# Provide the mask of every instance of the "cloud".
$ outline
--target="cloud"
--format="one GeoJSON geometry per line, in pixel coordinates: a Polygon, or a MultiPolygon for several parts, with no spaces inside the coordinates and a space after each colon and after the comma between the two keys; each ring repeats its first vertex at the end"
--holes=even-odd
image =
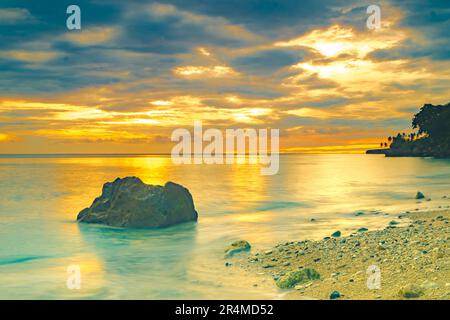
{"type": "Polygon", "coordinates": [[[62,53],[57,51],[36,51],[16,50],[6,51],[0,52],[0,57],[4,58],[9,59],[17,60],[27,62],[46,62],[57,58],[62,56],[62,53]]]}
{"type": "Polygon", "coordinates": [[[77,31],[65,33],[64,38],[65,39],[75,44],[80,45],[98,45],[112,40],[118,35],[119,31],[117,28],[111,27],[94,27],[92,28],[84,29],[77,31]]]}
{"type": "Polygon", "coordinates": [[[169,4],[152,3],[149,5],[137,5],[131,6],[125,10],[123,23],[121,23],[123,30],[123,37],[120,39],[121,45],[135,50],[169,54],[183,53],[188,52],[193,46],[212,45],[216,45],[232,47],[238,47],[247,43],[256,42],[260,39],[257,35],[250,32],[241,26],[232,24],[228,20],[221,17],[211,17],[199,14],[186,10],[181,10],[174,6],[169,4]]]}
{"type": "Polygon", "coordinates": [[[302,57],[302,53],[297,51],[290,50],[272,49],[264,50],[255,52],[257,53],[250,54],[235,58],[232,63],[236,68],[244,70],[251,73],[264,73],[276,71],[279,69],[290,66],[300,61],[302,57]]]}
{"type": "Polygon", "coordinates": [[[400,32],[393,32],[391,31],[382,33],[380,32],[368,38],[366,34],[357,34],[352,28],[348,28],[338,25],[334,25],[325,29],[316,29],[307,34],[297,38],[286,41],[278,42],[274,45],[280,47],[293,47],[297,46],[310,48],[318,52],[325,57],[329,58],[338,56],[344,54],[354,55],[358,58],[362,58],[372,51],[379,49],[390,48],[394,46],[403,39],[404,35],[400,32]]]}
{"type": "Polygon", "coordinates": [[[447,103],[450,82],[448,58],[448,9],[445,3],[387,0],[382,2],[382,29],[374,32],[365,27],[366,7],[357,1],[239,0],[169,0],[151,1],[81,0],[77,3],[82,10],[82,30],[72,32],[65,29],[66,13],[49,0],[36,1],[9,1],[10,8],[0,9],[0,15],[7,16],[11,23],[0,25],[0,66],[2,70],[0,114],[2,133],[19,137],[16,147],[10,140],[2,142],[2,151],[30,147],[36,142],[55,152],[53,145],[91,151],[94,145],[100,150],[112,150],[116,147],[125,150],[143,150],[148,143],[157,150],[167,152],[167,143],[160,137],[168,137],[173,128],[192,125],[194,120],[201,119],[208,125],[220,127],[272,127],[281,129],[283,146],[287,148],[313,148],[323,146],[329,151],[346,150],[345,144],[353,145],[351,152],[374,143],[396,128],[408,129],[412,112],[424,103],[447,103]],[[136,147],[127,147],[128,141],[136,147]]]}
{"type": "Polygon", "coordinates": [[[273,38],[277,38],[289,36],[307,31],[313,26],[322,25],[326,25],[329,19],[342,15],[339,6],[347,6],[352,3],[348,1],[338,0],[321,1],[307,0],[300,1],[296,0],[254,0],[250,1],[232,0],[217,0],[213,1],[203,0],[197,1],[175,0],[164,0],[161,2],[174,5],[184,10],[189,10],[198,14],[227,19],[230,23],[241,25],[252,32],[273,38]]]}
{"type": "Polygon", "coordinates": [[[0,25],[14,24],[22,22],[32,22],[33,17],[32,16],[28,10],[24,8],[0,8],[0,25]]]}
{"type": "Polygon", "coordinates": [[[204,67],[206,66],[186,66],[178,67],[174,69],[174,73],[180,76],[191,78],[199,77],[203,78],[214,77],[223,77],[234,76],[239,74],[231,68],[227,66],[217,65],[219,66],[204,67]]]}

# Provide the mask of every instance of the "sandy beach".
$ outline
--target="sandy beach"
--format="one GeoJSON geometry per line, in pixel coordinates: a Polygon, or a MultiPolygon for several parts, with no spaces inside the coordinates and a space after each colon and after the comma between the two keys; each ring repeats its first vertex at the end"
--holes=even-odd
{"type": "Polygon", "coordinates": [[[450,232],[449,220],[450,211],[439,211],[404,213],[392,220],[385,229],[372,231],[363,229],[344,237],[338,233],[319,241],[311,241],[305,240],[280,244],[267,251],[255,251],[241,264],[244,269],[267,277],[285,293],[284,299],[450,299],[450,261],[448,247],[450,232]]]}

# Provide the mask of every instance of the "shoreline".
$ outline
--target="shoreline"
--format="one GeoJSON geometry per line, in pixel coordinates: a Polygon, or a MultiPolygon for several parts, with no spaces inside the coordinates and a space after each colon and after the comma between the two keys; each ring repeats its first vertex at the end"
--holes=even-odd
{"type": "Polygon", "coordinates": [[[252,273],[257,273],[280,287],[280,292],[285,294],[285,299],[358,299],[368,300],[377,299],[381,300],[400,299],[450,299],[450,260],[448,244],[450,237],[450,209],[418,212],[411,212],[400,214],[383,229],[370,231],[362,230],[343,237],[338,233],[317,241],[295,241],[276,245],[272,249],[253,253],[243,259],[241,267],[252,273]],[[309,275],[311,269],[321,275],[319,279],[309,275]]]}
{"type": "Polygon", "coordinates": [[[365,154],[368,155],[385,155],[385,157],[389,157],[393,158],[400,157],[408,157],[425,158],[448,159],[450,159],[449,155],[441,154],[437,154],[432,152],[416,151],[388,148],[390,149],[371,149],[366,151],[365,154]]]}

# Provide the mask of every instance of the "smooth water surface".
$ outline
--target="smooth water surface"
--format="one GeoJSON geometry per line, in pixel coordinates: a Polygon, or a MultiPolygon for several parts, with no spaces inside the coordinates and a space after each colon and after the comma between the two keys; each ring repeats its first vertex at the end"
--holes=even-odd
{"type": "Polygon", "coordinates": [[[240,164],[230,165],[173,165],[170,158],[165,156],[67,157],[0,157],[0,299],[80,299],[200,299],[281,298],[282,294],[270,279],[247,273],[235,265],[228,267],[224,266],[223,249],[234,240],[244,238],[252,244],[253,250],[266,249],[280,242],[308,239],[319,239],[339,229],[346,235],[361,227],[376,228],[383,227],[399,213],[408,210],[428,210],[449,206],[450,200],[442,198],[450,193],[450,160],[411,158],[387,158],[375,155],[283,155],[280,159],[280,172],[274,176],[261,176],[259,165],[240,164]],[[199,216],[198,224],[190,223],[170,228],[157,230],[124,230],[95,225],[78,225],[75,221],[78,212],[91,204],[94,198],[100,195],[103,183],[121,177],[134,175],[151,184],[162,184],[170,180],[181,184],[191,190],[199,216]],[[79,291],[66,289],[67,269],[71,265],[79,265],[82,273],[82,287],[79,291]],[[419,189],[433,200],[417,203],[414,197],[419,189]],[[354,216],[359,211],[366,213],[361,216],[354,216]]]}

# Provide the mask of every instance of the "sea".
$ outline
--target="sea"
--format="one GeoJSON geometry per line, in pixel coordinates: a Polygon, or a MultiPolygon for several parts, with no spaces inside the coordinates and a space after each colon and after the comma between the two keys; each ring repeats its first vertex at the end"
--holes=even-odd
{"type": "Polygon", "coordinates": [[[0,155],[0,299],[283,299],[286,293],[278,288],[269,276],[240,267],[245,255],[224,259],[224,249],[233,241],[243,239],[250,243],[254,252],[267,250],[280,243],[307,240],[319,240],[338,230],[345,236],[362,227],[372,230],[383,228],[403,212],[447,209],[450,204],[450,160],[428,158],[386,158],[382,155],[346,154],[281,155],[278,174],[270,176],[261,175],[261,165],[245,163],[222,165],[193,164],[176,166],[167,155],[0,155]],[[76,215],[101,194],[102,185],[117,177],[137,176],[146,183],[162,185],[169,180],[183,185],[191,192],[199,217],[198,221],[161,229],[124,229],[76,223],[76,215]],[[73,267],[78,271],[79,286],[73,288],[73,267]],[[427,198],[419,202],[414,198],[419,190],[427,198]]]}

